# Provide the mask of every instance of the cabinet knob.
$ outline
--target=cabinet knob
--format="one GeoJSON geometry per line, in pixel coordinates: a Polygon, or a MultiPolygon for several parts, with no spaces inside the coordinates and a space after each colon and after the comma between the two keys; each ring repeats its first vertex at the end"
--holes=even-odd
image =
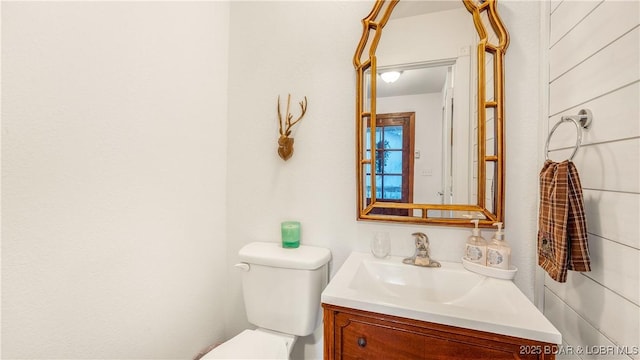
{"type": "Polygon", "coordinates": [[[366,339],[363,337],[359,337],[357,341],[358,342],[358,346],[363,347],[365,347],[367,343],[366,339]]]}

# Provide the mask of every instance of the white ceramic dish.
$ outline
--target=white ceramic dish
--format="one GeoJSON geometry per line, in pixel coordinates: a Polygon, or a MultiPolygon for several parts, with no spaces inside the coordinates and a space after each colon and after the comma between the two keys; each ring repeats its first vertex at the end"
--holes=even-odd
{"type": "Polygon", "coordinates": [[[499,279],[510,280],[514,278],[516,274],[518,269],[513,265],[507,270],[489,267],[478,264],[472,262],[467,260],[463,256],[462,261],[463,267],[468,270],[476,273],[482,275],[499,279]]]}

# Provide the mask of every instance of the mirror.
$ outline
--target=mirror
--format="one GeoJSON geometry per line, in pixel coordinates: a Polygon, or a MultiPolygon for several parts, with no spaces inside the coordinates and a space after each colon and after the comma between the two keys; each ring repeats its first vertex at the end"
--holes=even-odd
{"type": "Polygon", "coordinates": [[[481,226],[489,227],[495,222],[503,222],[504,176],[503,57],[508,44],[508,35],[497,13],[496,0],[420,1],[377,0],[368,16],[362,20],[364,31],[354,57],[356,71],[358,219],[434,224],[471,226],[469,219],[479,218],[481,226]]]}

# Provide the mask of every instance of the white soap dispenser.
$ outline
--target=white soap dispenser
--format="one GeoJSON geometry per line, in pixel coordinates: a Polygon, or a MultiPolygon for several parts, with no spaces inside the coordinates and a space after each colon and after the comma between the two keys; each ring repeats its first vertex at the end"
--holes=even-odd
{"type": "Polygon", "coordinates": [[[495,234],[488,246],[487,255],[487,266],[500,269],[509,270],[510,266],[510,262],[511,248],[504,239],[504,233],[502,229],[502,223],[498,222],[493,224],[493,225],[498,227],[498,230],[495,234]]]}
{"type": "Polygon", "coordinates": [[[480,230],[478,227],[479,220],[477,219],[469,221],[475,224],[475,227],[472,231],[472,235],[468,239],[466,244],[465,257],[466,260],[471,262],[485,266],[487,265],[486,262],[487,242],[481,235],[480,230]]]}

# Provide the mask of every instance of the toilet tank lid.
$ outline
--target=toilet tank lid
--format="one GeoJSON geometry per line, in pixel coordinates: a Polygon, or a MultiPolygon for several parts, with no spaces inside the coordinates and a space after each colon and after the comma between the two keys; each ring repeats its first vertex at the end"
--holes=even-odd
{"type": "Polygon", "coordinates": [[[293,269],[314,270],[328,263],[331,258],[331,254],[329,249],[320,247],[301,245],[297,248],[283,248],[280,243],[266,242],[254,242],[246,245],[240,249],[239,256],[241,261],[251,264],[293,269]]]}

